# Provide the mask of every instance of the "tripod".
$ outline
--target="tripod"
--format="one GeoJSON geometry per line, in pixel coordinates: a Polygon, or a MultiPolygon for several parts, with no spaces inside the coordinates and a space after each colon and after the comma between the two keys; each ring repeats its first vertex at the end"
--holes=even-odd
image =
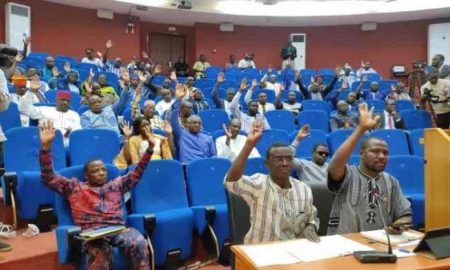
{"type": "Polygon", "coordinates": [[[424,79],[425,75],[425,71],[422,69],[416,69],[410,73],[409,84],[409,94],[412,99],[417,101],[421,99],[420,87],[425,83],[424,79]]]}
{"type": "Polygon", "coordinates": [[[430,111],[433,121],[437,127],[437,118],[434,109],[432,105],[431,96],[427,96],[426,100],[425,101],[421,100],[422,107],[425,111],[427,106],[427,104],[430,109],[430,111]]]}

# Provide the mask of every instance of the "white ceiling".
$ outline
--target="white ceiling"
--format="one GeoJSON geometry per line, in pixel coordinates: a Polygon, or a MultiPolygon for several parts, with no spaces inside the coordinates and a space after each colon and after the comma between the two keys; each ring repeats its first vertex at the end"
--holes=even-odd
{"type": "Polygon", "coordinates": [[[450,17],[450,0],[336,0],[332,1],[322,0],[279,0],[277,5],[263,5],[261,2],[270,0],[239,0],[240,2],[228,0],[192,0],[194,9],[188,10],[178,9],[172,4],[178,0],[52,0],[45,0],[50,2],[93,9],[108,9],[121,14],[128,14],[131,6],[132,16],[138,16],[143,21],[162,23],[176,25],[193,25],[197,23],[219,23],[228,22],[240,25],[285,26],[310,26],[356,24],[367,22],[387,22],[450,17]],[[137,4],[144,5],[149,7],[147,11],[141,11],[134,8],[137,4]]]}

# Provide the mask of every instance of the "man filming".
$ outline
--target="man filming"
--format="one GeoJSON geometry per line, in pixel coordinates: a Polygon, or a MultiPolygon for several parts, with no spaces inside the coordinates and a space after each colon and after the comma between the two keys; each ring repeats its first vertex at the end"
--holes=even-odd
{"type": "Polygon", "coordinates": [[[420,90],[421,96],[421,104],[424,109],[427,101],[431,107],[430,109],[436,122],[437,127],[444,129],[449,128],[450,122],[450,111],[449,98],[448,96],[450,88],[450,82],[443,79],[439,79],[439,73],[436,71],[431,71],[428,76],[428,82],[423,85],[420,90]]]}

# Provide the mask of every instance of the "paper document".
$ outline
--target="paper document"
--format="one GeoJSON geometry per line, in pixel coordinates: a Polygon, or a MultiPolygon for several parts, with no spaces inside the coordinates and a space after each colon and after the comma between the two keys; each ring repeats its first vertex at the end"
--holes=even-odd
{"type": "Polygon", "coordinates": [[[416,256],[416,254],[414,252],[406,250],[398,249],[393,249],[393,254],[394,254],[398,257],[396,258],[400,258],[407,257],[416,256]]]}
{"type": "MultiPolygon", "coordinates": [[[[422,235],[415,233],[405,231],[401,234],[397,235],[391,234],[389,234],[391,243],[393,245],[404,243],[411,241],[417,240],[422,238],[422,235]]],[[[379,229],[381,230],[377,230],[361,232],[361,235],[366,238],[379,242],[387,244],[387,238],[386,233],[384,229],[379,229]]]]}
{"type": "Polygon", "coordinates": [[[123,231],[128,230],[128,228],[124,226],[106,226],[108,227],[104,227],[96,229],[81,231],[83,232],[79,235],[82,237],[87,241],[93,240],[106,236],[113,234],[115,234],[123,231]]]}
{"type": "Polygon", "coordinates": [[[308,262],[342,256],[349,255],[358,250],[358,251],[373,250],[373,249],[357,242],[341,236],[325,236],[320,238],[322,242],[318,243],[311,242],[305,239],[295,240],[270,244],[265,244],[250,246],[242,246],[242,250],[247,254],[256,266],[261,267],[266,266],[291,264],[301,262],[308,262]]]}

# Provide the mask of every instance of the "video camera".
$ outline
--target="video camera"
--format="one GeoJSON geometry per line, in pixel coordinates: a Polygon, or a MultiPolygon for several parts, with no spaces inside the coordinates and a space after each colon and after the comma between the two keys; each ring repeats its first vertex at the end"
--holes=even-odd
{"type": "Polygon", "coordinates": [[[416,61],[412,63],[412,67],[415,69],[426,69],[427,66],[427,62],[425,61],[419,60],[417,61],[416,61]]]}
{"type": "Polygon", "coordinates": [[[6,68],[10,66],[13,58],[18,54],[18,50],[15,48],[8,46],[4,44],[0,44],[0,68],[6,68]]]}
{"type": "Polygon", "coordinates": [[[441,103],[439,96],[437,96],[433,95],[431,90],[427,88],[425,88],[423,94],[423,95],[426,99],[427,100],[433,103],[441,103]]]}

